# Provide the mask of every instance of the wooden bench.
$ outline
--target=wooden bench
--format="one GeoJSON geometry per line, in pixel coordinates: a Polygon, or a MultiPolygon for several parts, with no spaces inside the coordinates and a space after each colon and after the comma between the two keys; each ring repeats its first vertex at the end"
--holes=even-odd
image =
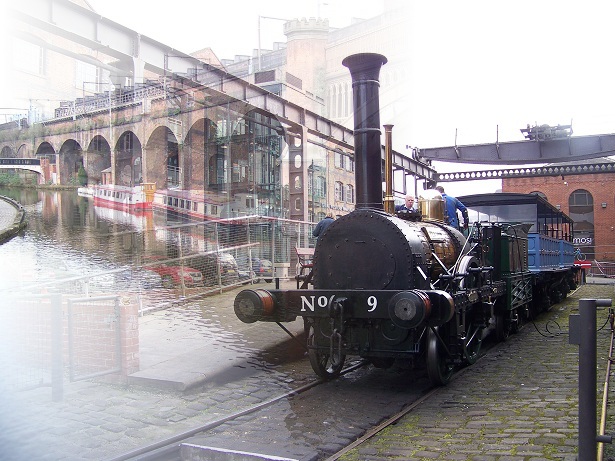
{"type": "Polygon", "coordinates": [[[297,272],[295,277],[297,281],[297,289],[301,288],[306,289],[312,280],[313,259],[314,253],[315,248],[305,248],[295,247],[298,259],[297,268],[297,272]],[[304,282],[300,286],[300,282],[304,282]]]}

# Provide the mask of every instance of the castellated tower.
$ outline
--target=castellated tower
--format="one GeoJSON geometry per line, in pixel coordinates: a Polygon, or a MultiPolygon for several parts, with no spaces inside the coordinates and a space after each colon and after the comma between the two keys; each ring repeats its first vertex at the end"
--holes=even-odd
{"type": "Polygon", "coordinates": [[[312,93],[316,98],[324,101],[326,89],[325,81],[326,69],[326,47],[329,30],[329,19],[303,18],[289,21],[284,24],[284,33],[287,38],[287,72],[302,80],[302,90],[307,93],[312,93]]]}

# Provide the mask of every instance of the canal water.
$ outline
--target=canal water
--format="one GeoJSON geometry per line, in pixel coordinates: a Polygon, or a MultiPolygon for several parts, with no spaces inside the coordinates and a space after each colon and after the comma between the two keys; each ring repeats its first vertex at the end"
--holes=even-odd
{"type": "MultiPolygon", "coordinates": [[[[37,293],[59,281],[69,280],[61,286],[63,292],[70,291],[70,287],[83,289],[85,283],[106,284],[106,291],[121,289],[121,282],[130,287],[139,286],[135,277],[135,262],[142,262],[147,252],[148,245],[144,244],[145,235],[155,228],[164,229],[171,223],[165,215],[155,215],[151,212],[138,215],[94,205],[91,197],[79,196],[76,190],[57,191],[8,188],[0,188],[0,194],[12,198],[24,206],[28,225],[21,234],[0,245],[0,288],[5,292],[37,293]]],[[[150,271],[140,272],[142,281],[151,280],[152,285],[160,281],[158,275],[150,271]]],[[[159,246],[165,247],[164,233],[158,232],[156,238],[159,246]]]]}

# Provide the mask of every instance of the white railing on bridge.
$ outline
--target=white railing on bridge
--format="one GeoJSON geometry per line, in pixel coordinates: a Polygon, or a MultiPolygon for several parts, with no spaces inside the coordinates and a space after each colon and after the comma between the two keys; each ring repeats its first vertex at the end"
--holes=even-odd
{"type": "Polygon", "coordinates": [[[0,158],[0,168],[5,169],[23,169],[36,172],[41,174],[42,172],[40,165],[40,159],[36,158],[0,158]]]}

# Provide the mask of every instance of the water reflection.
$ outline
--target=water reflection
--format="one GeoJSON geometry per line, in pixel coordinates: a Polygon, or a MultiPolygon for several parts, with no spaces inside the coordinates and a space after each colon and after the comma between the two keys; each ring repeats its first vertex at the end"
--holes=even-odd
{"type": "MultiPolygon", "coordinates": [[[[120,269],[130,270],[128,263],[136,251],[128,245],[122,245],[121,254],[117,251],[117,246],[112,246],[110,237],[132,229],[123,223],[101,218],[96,214],[94,205],[84,197],[79,197],[75,191],[44,191],[29,189],[0,188],[0,194],[10,197],[23,205],[26,210],[27,228],[22,234],[0,245],[0,286],[4,292],[19,292],[34,293],[45,284],[120,269]]],[[[133,240],[132,232],[129,232],[128,242],[133,240]]],[[[69,282],[71,289],[78,284],[69,282]]]]}

